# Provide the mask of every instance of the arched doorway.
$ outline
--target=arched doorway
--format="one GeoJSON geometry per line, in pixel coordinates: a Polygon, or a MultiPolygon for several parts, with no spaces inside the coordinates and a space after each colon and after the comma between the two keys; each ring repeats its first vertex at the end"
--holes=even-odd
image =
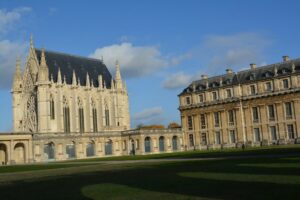
{"type": "Polygon", "coordinates": [[[160,152],[165,151],[165,143],[164,138],[162,135],[159,139],[159,151],[162,151],[160,152]]]}
{"type": "Polygon", "coordinates": [[[86,156],[88,157],[95,156],[95,146],[94,142],[89,142],[86,147],[86,156]]]}
{"type": "Polygon", "coordinates": [[[134,155],[135,155],[135,151],[136,147],[135,149],[135,143],[133,139],[131,141],[131,154],[134,155]]]}
{"type": "Polygon", "coordinates": [[[70,159],[76,158],[76,153],[75,142],[73,142],[71,143],[66,145],[66,150],[67,158],[70,159]]]}
{"type": "Polygon", "coordinates": [[[179,150],[178,149],[178,143],[177,145],[178,141],[178,137],[177,136],[173,136],[172,139],[172,147],[173,151],[179,150]]]}
{"type": "Polygon", "coordinates": [[[7,148],[5,144],[0,144],[0,165],[6,165],[7,163],[7,148]]]}
{"type": "Polygon", "coordinates": [[[105,144],[105,155],[112,155],[113,153],[113,147],[112,140],[108,140],[105,144]]]}
{"type": "Polygon", "coordinates": [[[25,145],[22,143],[17,143],[14,147],[14,157],[13,159],[17,164],[21,163],[25,163],[26,158],[25,157],[25,145]]]}
{"type": "Polygon", "coordinates": [[[151,138],[150,137],[146,137],[144,142],[145,148],[145,153],[147,153],[151,152],[151,138]]]}
{"type": "Polygon", "coordinates": [[[51,142],[49,143],[44,145],[44,159],[47,160],[54,160],[55,158],[55,147],[53,142],[51,142]]]}

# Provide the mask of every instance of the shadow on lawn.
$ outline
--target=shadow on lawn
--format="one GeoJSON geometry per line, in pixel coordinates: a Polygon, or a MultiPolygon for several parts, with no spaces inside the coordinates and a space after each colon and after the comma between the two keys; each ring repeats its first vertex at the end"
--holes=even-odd
{"type": "MultiPolygon", "coordinates": [[[[23,198],[31,200],[38,199],[90,199],[82,194],[82,188],[98,184],[102,184],[109,183],[115,185],[123,185],[132,188],[136,188],[148,191],[184,195],[195,197],[226,199],[300,199],[300,184],[280,184],[272,183],[272,175],[300,176],[300,168],[276,168],[239,166],[244,163],[252,164],[291,163],[300,164],[300,160],[286,160],[273,158],[271,159],[250,159],[214,161],[202,161],[171,163],[165,163],[158,165],[146,165],[124,170],[113,170],[102,172],[83,173],[70,176],[65,176],[57,178],[53,177],[41,180],[35,180],[31,182],[20,181],[13,184],[0,186],[0,195],[6,199],[19,199],[23,198]],[[269,183],[261,182],[251,182],[205,179],[183,177],[178,175],[180,172],[202,172],[225,173],[241,173],[245,178],[252,174],[270,175],[269,183]]],[[[124,197],[118,199],[131,199],[130,196],[124,197]]]]}

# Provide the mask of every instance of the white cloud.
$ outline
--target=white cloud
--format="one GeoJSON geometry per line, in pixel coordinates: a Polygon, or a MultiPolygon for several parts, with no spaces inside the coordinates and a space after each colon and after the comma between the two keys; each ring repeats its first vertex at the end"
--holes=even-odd
{"type": "Polygon", "coordinates": [[[230,67],[238,69],[244,66],[248,66],[248,64],[254,62],[259,63],[263,62],[264,57],[263,57],[265,49],[272,44],[272,41],[264,35],[256,33],[237,33],[239,34],[227,35],[212,35],[205,37],[203,44],[200,51],[203,57],[207,59],[207,64],[209,69],[214,71],[218,70],[222,67],[224,69],[230,67]]]}
{"type": "Polygon", "coordinates": [[[6,89],[11,87],[13,75],[15,70],[15,67],[16,57],[19,56],[24,60],[25,55],[27,48],[27,44],[24,43],[12,42],[8,40],[4,40],[0,41],[0,64],[1,62],[0,69],[1,73],[0,74],[0,89],[6,89]]]}
{"type": "Polygon", "coordinates": [[[162,57],[161,53],[157,47],[153,46],[134,46],[130,43],[123,43],[121,44],[116,44],[96,49],[94,53],[89,56],[91,57],[101,59],[103,55],[104,63],[109,67],[110,71],[114,71],[115,65],[116,60],[119,60],[122,69],[122,73],[127,77],[137,77],[150,74],[154,72],[167,66],[169,61],[162,57]]]}
{"type": "Polygon", "coordinates": [[[178,72],[170,75],[166,77],[161,86],[167,89],[172,89],[183,88],[187,86],[194,80],[200,79],[200,74],[217,75],[225,73],[225,69],[229,67],[236,71],[239,71],[243,69],[248,69],[249,63],[257,63],[263,65],[264,61],[264,57],[266,49],[272,44],[271,40],[265,36],[257,33],[238,33],[240,34],[226,35],[212,35],[205,37],[202,44],[198,47],[184,55],[188,58],[199,60],[204,67],[199,71],[197,71],[193,74],[189,74],[182,72],[178,72]]]}
{"type": "Polygon", "coordinates": [[[155,107],[151,108],[145,109],[140,112],[134,114],[133,117],[133,123],[134,125],[143,124],[161,124],[164,120],[163,115],[163,111],[162,107],[155,107]]]}
{"type": "Polygon", "coordinates": [[[4,9],[0,9],[0,33],[5,33],[11,29],[15,23],[19,21],[24,14],[30,12],[31,10],[31,8],[29,7],[21,7],[8,11],[4,9]]]}
{"type": "Polygon", "coordinates": [[[164,81],[162,85],[164,88],[169,89],[175,89],[183,87],[185,87],[192,81],[193,77],[192,75],[187,74],[183,72],[178,72],[173,74],[172,74],[167,77],[164,81]]]}

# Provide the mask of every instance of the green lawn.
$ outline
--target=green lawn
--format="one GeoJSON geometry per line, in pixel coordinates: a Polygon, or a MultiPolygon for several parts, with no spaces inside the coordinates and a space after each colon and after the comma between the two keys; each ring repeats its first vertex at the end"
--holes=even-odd
{"type": "MultiPolygon", "coordinates": [[[[42,164],[24,165],[19,165],[5,166],[1,166],[0,169],[0,174],[3,173],[10,173],[19,172],[30,171],[43,170],[52,169],[65,168],[74,167],[74,165],[70,164],[58,164],[52,163],[54,164],[42,164]]],[[[75,167],[86,165],[84,163],[80,165],[75,165],[75,167]]]]}
{"type": "MultiPolygon", "coordinates": [[[[0,184],[0,189],[1,199],[28,199],[32,200],[39,199],[106,199],[173,199],[226,199],[230,200],[239,199],[300,199],[300,157],[295,155],[300,150],[297,148],[281,148],[271,150],[250,150],[260,155],[279,155],[287,154],[283,157],[257,158],[241,158],[221,160],[211,160],[157,163],[144,163],[111,165],[107,164],[103,165],[93,165],[94,170],[65,175],[60,175],[49,177],[21,180],[12,183],[0,184]]],[[[199,156],[201,152],[187,152],[179,155],[190,155],[185,157],[195,155],[199,156]]]]}

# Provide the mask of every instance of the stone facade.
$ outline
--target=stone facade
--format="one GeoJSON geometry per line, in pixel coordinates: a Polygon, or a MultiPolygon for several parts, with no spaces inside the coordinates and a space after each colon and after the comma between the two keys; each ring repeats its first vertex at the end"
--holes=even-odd
{"type": "Polygon", "coordinates": [[[122,80],[119,63],[116,61],[116,72],[114,80],[102,60],[88,58],[34,48],[31,38],[30,48],[25,67],[24,72],[21,71],[20,61],[17,60],[12,90],[13,106],[13,133],[0,134],[0,165],[39,162],[47,162],[57,160],[77,159],[110,156],[117,156],[135,154],[139,155],[166,152],[180,151],[184,149],[181,129],[145,130],[130,130],[129,102],[126,85],[122,80]]]}
{"type": "Polygon", "coordinates": [[[202,76],[201,80],[192,82],[179,96],[180,102],[180,108],[182,125],[185,143],[189,149],[201,149],[231,147],[235,147],[243,145],[255,146],[262,145],[295,143],[300,135],[300,59],[290,60],[286,56],[282,62],[262,67],[257,67],[254,63],[249,70],[242,71],[235,73],[229,68],[226,74],[209,78],[206,76],[202,76]]]}

